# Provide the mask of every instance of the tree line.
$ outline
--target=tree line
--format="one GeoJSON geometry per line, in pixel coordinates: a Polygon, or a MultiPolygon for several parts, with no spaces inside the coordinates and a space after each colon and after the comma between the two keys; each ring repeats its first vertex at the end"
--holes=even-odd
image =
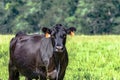
{"type": "Polygon", "coordinates": [[[67,28],[73,26],[77,28],[77,33],[80,34],[91,34],[89,35],[96,34],[120,34],[120,0],[1,0],[0,3],[0,33],[3,34],[13,34],[19,31],[23,31],[29,33],[39,32],[41,28],[45,26],[50,28],[59,23],[62,24],[67,28]]]}

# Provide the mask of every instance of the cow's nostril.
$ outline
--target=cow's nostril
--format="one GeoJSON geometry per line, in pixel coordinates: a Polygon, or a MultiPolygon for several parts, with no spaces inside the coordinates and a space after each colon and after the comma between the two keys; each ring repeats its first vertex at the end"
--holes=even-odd
{"type": "Polygon", "coordinates": [[[60,49],[60,50],[64,47],[60,46],[56,46],[56,49],[60,49]]]}

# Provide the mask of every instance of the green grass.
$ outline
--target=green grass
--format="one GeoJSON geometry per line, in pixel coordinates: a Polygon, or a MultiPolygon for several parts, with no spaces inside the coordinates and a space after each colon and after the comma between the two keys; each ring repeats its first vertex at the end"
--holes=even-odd
{"type": "MultiPolygon", "coordinates": [[[[103,36],[77,36],[71,37],[69,36],[67,40],[67,45],[66,45],[68,50],[69,56],[69,65],[68,65],[66,73],[65,78],[64,80],[120,80],[120,36],[112,35],[105,35],[103,36]]],[[[10,39],[14,36],[8,35],[0,35],[0,79],[3,80],[7,80],[8,78],[8,70],[9,52],[9,43],[10,39]]],[[[24,80],[23,78],[20,80],[24,80]]]]}
{"type": "Polygon", "coordinates": [[[6,35],[2,36],[4,35],[0,35],[0,80],[7,80],[8,76],[8,63],[9,55],[8,57],[9,53],[9,42],[12,36],[10,35],[6,35]]]}

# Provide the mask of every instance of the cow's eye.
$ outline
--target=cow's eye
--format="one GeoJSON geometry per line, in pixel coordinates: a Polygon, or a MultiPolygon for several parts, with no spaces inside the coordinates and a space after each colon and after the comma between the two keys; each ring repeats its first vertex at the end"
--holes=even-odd
{"type": "Polygon", "coordinates": [[[55,38],[55,36],[53,35],[51,35],[51,38],[55,38]]]}
{"type": "Polygon", "coordinates": [[[62,36],[65,38],[66,36],[67,35],[62,36]]]}
{"type": "Polygon", "coordinates": [[[65,38],[66,36],[67,35],[63,35],[62,38],[65,38]]]}

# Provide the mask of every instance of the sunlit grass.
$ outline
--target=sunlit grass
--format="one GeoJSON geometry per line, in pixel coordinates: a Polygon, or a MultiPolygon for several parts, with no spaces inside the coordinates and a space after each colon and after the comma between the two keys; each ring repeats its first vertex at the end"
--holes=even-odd
{"type": "Polygon", "coordinates": [[[66,78],[64,79],[68,80],[72,79],[73,80],[120,80],[120,62],[120,45],[119,40],[120,42],[120,36],[110,35],[109,36],[105,35],[106,36],[80,36],[70,37],[68,40],[68,44],[67,44],[69,55],[69,64],[68,69],[66,73],[66,78]]]}
{"type": "Polygon", "coordinates": [[[9,53],[9,43],[10,39],[14,36],[10,35],[0,35],[0,80],[7,80],[8,76],[8,63],[9,55],[8,57],[9,53]]]}
{"type": "MultiPolygon", "coordinates": [[[[74,37],[68,36],[68,37],[66,46],[68,51],[69,57],[69,64],[66,72],[65,79],[63,80],[120,80],[120,44],[120,36],[113,35],[95,36],[86,36],[82,35],[80,36],[76,35],[78,36],[72,36],[74,37]]],[[[8,70],[9,52],[9,42],[13,35],[0,35],[0,79],[3,80],[8,80],[8,70]]],[[[23,78],[20,80],[24,80],[23,78]]]]}

